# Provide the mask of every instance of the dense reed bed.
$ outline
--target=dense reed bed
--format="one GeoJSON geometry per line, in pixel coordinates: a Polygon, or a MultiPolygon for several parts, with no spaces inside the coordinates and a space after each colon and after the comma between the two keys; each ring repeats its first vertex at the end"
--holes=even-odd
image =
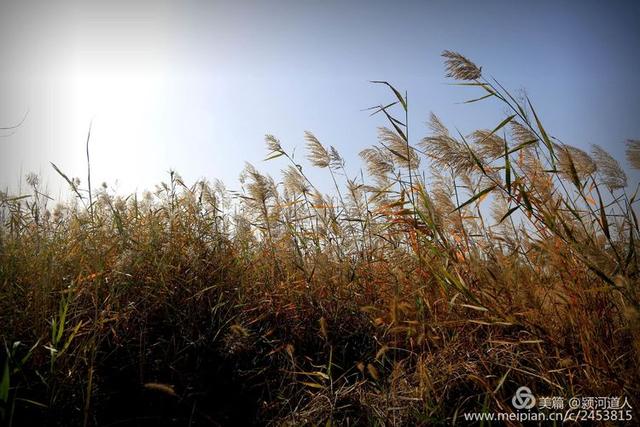
{"type": "MultiPolygon", "coordinates": [[[[0,214],[0,335],[3,340],[0,389],[0,417],[6,425],[242,425],[246,424],[325,425],[414,425],[463,423],[460,414],[470,411],[514,411],[509,400],[518,386],[527,385],[538,395],[628,396],[633,407],[640,405],[638,251],[637,188],[628,188],[624,168],[600,146],[589,153],[554,139],[527,98],[518,99],[461,54],[443,52],[447,75],[479,96],[471,100],[509,111],[502,122],[466,135],[448,130],[434,114],[424,139],[409,138],[407,97],[386,82],[392,100],[370,110],[389,123],[379,130],[379,143],[360,152],[366,170],[357,176],[349,176],[339,151],[306,133],[307,162],[293,157],[276,137],[267,135],[268,161],[282,163],[283,175],[278,181],[247,164],[241,178],[242,192],[229,192],[218,182],[199,181],[189,186],[175,172],[152,192],[126,197],[83,185],[54,165],[76,195],[71,203],[57,204],[42,192],[36,175],[27,177],[32,190],[27,196],[2,194],[0,214]],[[305,175],[308,165],[324,169],[336,192],[322,194],[305,175]]],[[[640,140],[627,142],[628,165],[640,169],[640,140]]]]}

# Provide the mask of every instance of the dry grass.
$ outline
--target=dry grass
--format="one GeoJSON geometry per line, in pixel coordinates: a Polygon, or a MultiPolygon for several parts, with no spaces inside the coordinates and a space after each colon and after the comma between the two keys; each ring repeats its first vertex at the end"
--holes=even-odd
{"type": "MultiPolygon", "coordinates": [[[[111,194],[104,188],[88,194],[77,179],[66,178],[76,196],[75,203],[50,207],[53,201],[41,193],[37,176],[29,177],[32,193],[21,198],[2,194],[0,241],[0,333],[5,343],[0,386],[0,415],[4,423],[16,425],[86,425],[359,424],[412,425],[459,422],[463,411],[511,411],[510,399],[515,389],[526,384],[538,395],[628,396],[637,407],[639,368],[638,222],[634,210],[636,191],[626,192],[627,176],[614,158],[597,146],[591,155],[574,147],[554,144],[531,105],[518,102],[496,82],[483,79],[480,68],[458,53],[444,52],[447,73],[507,107],[513,114],[490,130],[479,130],[466,137],[452,134],[434,114],[430,134],[414,147],[408,139],[406,98],[391,86],[394,103],[372,109],[388,121],[378,144],[361,152],[373,185],[360,175],[349,177],[340,153],[307,132],[308,156],[314,166],[326,169],[336,188],[335,196],[321,194],[275,136],[266,136],[270,161],[284,161],[283,186],[248,164],[242,176],[242,192],[230,193],[220,183],[198,182],[188,187],[176,173],[142,199],[111,194]]],[[[629,141],[628,160],[637,168],[638,141],[629,141]]]]}

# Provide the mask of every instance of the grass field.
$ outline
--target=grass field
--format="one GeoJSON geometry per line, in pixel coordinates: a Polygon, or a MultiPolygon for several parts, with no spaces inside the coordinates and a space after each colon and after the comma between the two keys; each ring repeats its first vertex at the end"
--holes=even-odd
{"type": "MultiPolygon", "coordinates": [[[[446,128],[434,114],[424,139],[413,137],[423,129],[406,127],[409,107],[403,94],[387,82],[390,100],[370,110],[389,123],[379,130],[379,143],[360,152],[365,171],[357,177],[347,176],[340,152],[307,133],[307,162],[294,158],[274,136],[266,135],[267,159],[282,164],[283,174],[277,181],[248,164],[242,175],[242,192],[228,192],[220,182],[186,183],[173,171],[166,182],[141,196],[121,196],[71,177],[53,165],[74,193],[74,200],[60,205],[41,192],[38,176],[29,175],[30,194],[1,194],[0,205],[0,370],[0,418],[5,425],[318,425],[395,425],[464,424],[463,412],[512,412],[511,398],[518,387],[529,386],[537,396],[627,396],[634,409],[640,402],[639,222],[634,212],[638,189],[628,185],[624,168],[600,146],[589,152],[556,141],[528,100],[513,96],[466,57],[444,51],[446,74],[487,107],[507,110],[504,120],[465,136],[446,128]],[[309,166],[322,168],[335,188],[331,195],[322,194],[304,174],[309,166]]],[[[640,170],[640,141],[628,140],[626,166],[640,170]]]]}

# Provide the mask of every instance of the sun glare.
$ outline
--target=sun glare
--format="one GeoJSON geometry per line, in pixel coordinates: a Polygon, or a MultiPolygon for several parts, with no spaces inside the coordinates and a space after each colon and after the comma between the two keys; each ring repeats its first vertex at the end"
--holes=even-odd
{"type": "Polygon", "coordinates": [[[92,158],[92,167],[97,179],[112,184],[116,182],[128,189],[135,189],[138,185],[145,184],[150,171],[148,165],[161,154],[153,142],[159,117],[162,111],[165,82],[163,76],[152,67],[124,63],[108,66],[101,64],[82,63],[76,66],[70,74],[72,90],[72,126],[75,132],[85,133],[92,122],[91,152],[92,158]]]}

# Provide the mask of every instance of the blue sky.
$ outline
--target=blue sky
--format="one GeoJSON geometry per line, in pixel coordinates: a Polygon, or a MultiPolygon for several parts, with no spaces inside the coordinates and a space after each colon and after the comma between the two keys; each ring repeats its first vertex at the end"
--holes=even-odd
{"type": "MultiPolygon", "coordinates": [[[[640,26],[640,2],[545,1],[537,2],[511,1],[460,2],[440,1],[273,1],[161,2],[63,2],[55,5],[42,2],[3,2],[0,6],[0,125],[17,123],[28,109],[29,113],[22,127],[0,138],[0,188],[17,189],[20,175],[31,171],[41,173],[53,196],[65,186],[48,165],[51,160],[69,175],[85,178],[84,144],[89,123],[93,119],[91,147],[93,182],[105,182],[123,192],[147,189],[166,177],[167,169],[174,168],[189,182],[201,177],[220,178],[231,188],[238,188],[237,178],[246,160],[276,176],[284,164],[278,161],[265,163],[264,133],[272,133],[281,139],[283,146],[303,157],[303,131],[312,130],[323,143],[335,146],[347,160],[348,171],[355,176],[361,165],[356,153],[376,142],[376,128],[384,122],[360,110],[390,99],[388,91],[367,81],[382,79],[409,93],[411,134],[414,143],[428,132],[425,123],[432,110],[448,125],[466,133],[478,128],[492,128],[502,119],[503,107],[493,102],[463,105],[459,102],[474,97],[475,91],[447,85],[440,54],[445,48],[463,53],[515,92],[525,88],[549,132],[565,142],[587,149],[593,142],[610,150],[620,160],[624,160],[624,139],[640,137],[640,26]]],[[[321,170],[309,173],[320,184],[328,179],[321,170]]]]}

